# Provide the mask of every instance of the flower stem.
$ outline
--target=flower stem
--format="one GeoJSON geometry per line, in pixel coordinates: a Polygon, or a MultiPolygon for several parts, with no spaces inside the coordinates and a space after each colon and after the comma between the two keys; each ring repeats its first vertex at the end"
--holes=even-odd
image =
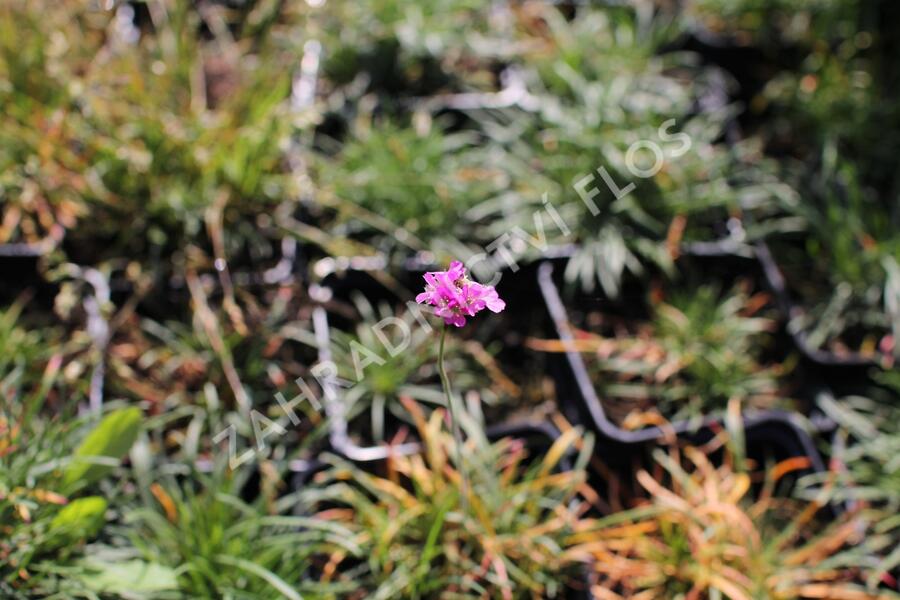
{"type": "Polygon", "coordinates": [[[438,365],[440,375],[450,413],[455,449],[457,468],[460,474],[461,484],[460,483],[461,504],[463,512],[467,512],[467,482],[466,471],[463,462],[463,442],[460,421],[461,407],[459,407],[451,389],[450,382],[445,369],[444,358],[445,340],[448,326],[444,324],[441,335],[439,348],[438,365]]]}

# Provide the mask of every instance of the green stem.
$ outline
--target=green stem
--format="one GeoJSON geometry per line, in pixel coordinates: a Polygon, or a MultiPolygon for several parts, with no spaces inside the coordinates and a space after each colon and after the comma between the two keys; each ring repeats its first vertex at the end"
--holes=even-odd
{"type": "Polygon", "coordinates": [[[445,369],[444,358],[445,340],[448,326],[444,324],[441,335],[439,348],[438,365],[440,375],[450,413],[455,449],[457,467],[460,474],[461,482],[460,486],[461,502],[464,513],[467,509],[467,480],[465,468],[463,462],[463,445],[462,432],[460,424],[460,417],[461,411],[452,393],[450,382],[445,369]]]}

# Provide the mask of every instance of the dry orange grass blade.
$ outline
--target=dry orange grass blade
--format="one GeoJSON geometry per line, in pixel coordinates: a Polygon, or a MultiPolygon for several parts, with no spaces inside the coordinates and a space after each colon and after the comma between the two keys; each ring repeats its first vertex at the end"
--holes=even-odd
{"type": "Polygon", "coordinates": [[[159,483],[153,483],[150,487],[151,492],[163,508],[167,519],[169,522],[174,524],[178,518],[177,506],[171,497],[159,483]]]}
{"type": "Polygon", "coordinates": [[[220,361],[227,380],[233,392],[238,406],[244,414],[249,414],[251,409],[251,403],[224,340],[218,318],[208,304],[208,299],[199,278],[195,272],[189,271],[185,276],[194,306],[195,314],[201,325],[203,330],[220,361]]]}
{"type": "Polygon", "coordinates": [[[778,463],[772,468],[768,474],[768,479],[776,482],[789,473],[809,468],[811,464],[810,458],[803,456],[797,456],[782,461],[778,463]]]}
{"type": "Polygon", "coordinates": [[[492,380],[498,388],[508,395],[513,398],[517,398],[521,396],[521,388],[506,375],[500,367],[493,355],[486,351],[484,347],[479,342],[472,340],[468,340],[464,346],[465,350],[475,358],[480,364],[484,366],[492,380]]]}
{"type": "Polygon", "coordinates": [[[608,340],[590,333],[588,337],[584,337],[565,342],[558,339],[527,338],[525,342],[525,346],[530,349],[543,352],[554,353],[563,353],[571,351],[586,353],[591,352],[600,352],[611,349],[618,348],[619,343],[613,340],[608,340]]]}
{"type": "Polygon", "coordinates": [[[831,556],[860,534],[860,523],[854,519],[841,525],[827,536],[817,540],[787,555],[783,561],[787,566],[801,566],[816,565],[831,556]]]}
{"type": "Polygon", "coordinates": [[[563,432],[554,442],[541,461],[540,475],[544,476],[550,473],[558,464],[563,457],[573,446],[581,436],[581,432],[573,428],[563,432]]]}
{"type": "Polygon", "coordinates": [[[402,487],[386,479],[377,478],[373,478],[370,483],[375,489],[390,496],[400,503],[405,509],[410,510],[414,509],[417,505],[416,499],[402,487]]]}

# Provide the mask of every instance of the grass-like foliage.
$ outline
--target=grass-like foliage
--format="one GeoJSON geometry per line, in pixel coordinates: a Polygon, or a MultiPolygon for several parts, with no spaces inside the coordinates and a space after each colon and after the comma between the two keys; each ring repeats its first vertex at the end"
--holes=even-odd
{"type": "Polygon", "coordinates": [[[451,593],[456,597],[522,598],[559,597],[567,580],[577,575],[577,564],[564,554],[568,540],[585,507],[578,493],[586,478],[582,469],[591,445],[586,444],[572,471],[560,470],[560,461],[574,448],[580,434],[574,428],[562,436],[543,454],[535,454],[521,442],[507,438],[491,444],[477,426],[467,422],[469,437],[463,448],[463,465],[454,463],[453,438],[443,424],[444,410],[434,411],[428,420],[413,402],[406,403],[416,420],[423,443],[423,454],[391,458],[386,477],[373,475],[341,461],[328,473],[324,490],[316,492],[324,510],[318,516],[341,523],[355,533],[353,539],[362,547],[366,574],[361,580],[369,598],[432,598],[451,593]],[[462,483],[460,468],[466,470],[466,484],[462,483]]]}
{"type": "MultiPolygon", "coordinates": [[[[375,307],[361,296],[356,296],[354,304],[358,317],[352,331],[344,331],[336,327],[331,329],[330,352],[338,377],[342,382],[339,400],[342,404],[346,419],[364,424],[369,433],[363,436],[368,441],[384,442],[392,421],[414,425],[413,419],[401,402],[404,397],[412,398],[426,406],[445,406],[446,402],[440,384],[436,363],[438,349],[434,342],[436,331],[434,324],[424,321],[426,317],[418,308],[396,312],[387,303],[375,307]]],[[[497,404],[510,389],[509,381],[498,368],[492,356],[473,339],[465,342],[451,338],[448,344],[448,370],[453,374],[454,384],[462,393],[474,389],[486,403],[497,404]]],[[[313,346],[317,343],[311,331],[297,331],[298,338],[313,346]]]]}
{"type": "MultiPolygon", "coordinates": [[[[870,599],[897,585],[900,537],[895,364],[900,357],[900,107],[896,0],[419,0],[0,0],[0,593],[0,597],[94,600],[452,598],[563,598],[580,591],[608,599],[738,600],[870,599]],[[627,491],[592,455],[592,437],[577,427],[542,442],[534,427],[520,439],[495,439],[496,425],[564,412],[582,418],[557,365],[530,350],[561,352],[534,281],[537,259],[554,261],[570,309],[586,313],[572,343],[583,352],[606,415],[624,429],[718,416],[734,429],[740,410],[810,408],[798,418],[818,440],[832,467],[784,493],[808,463],[800,457],[762,469],[723,452],[672,451],[627,491]],[[481,283],[502,272],[497,289],[509,310],[467,324],[446,343],[446,368],[469,416],[448,419],[436,354],[445,346],[432,318],[403,307],[422,264],[443,266],[460,259],[481,283]],[[377,447],[389,458],[361,466],[330,455],[366,456],[352,445],[377,447]],[[378,265],[374,285],[353,290],[360,265],[378,265]],[[826,441],[821,408],[839,425],[826,441]],[[465,444],[447,433],[458,424],[466,429],[465,444]],[[830,516],[826,500],[848,510],[830,516]]],[[[432,301],[445,312],[476,300],[480,288],[460,281],[432,301]]],[[[610,465],[640,464],[644,451],[616,445],[610,465]]]]}
{"type": "MultiPolygon", "coordinates": [[[[195,473],[186,485],[173,480],[165,484],[153,483],[144,492],[145,504],[124,514],[131,550],[149,563],[169,568],[178,581],[170,597],[213,598],[231,597],[268,599],[322,597],[329,588],[316,583],[317,567],[325,565],[330,552],[358,554],[358,550],[353,544],[350,530],[339,524],[298,515],[286,514],[286,508],[276,505],[271,493],[262,493],[257,500],[248,502],[241,498],[241,486],[246,484],[246,477],[218,472],[210,476],[195,473]]],[[[119,589],[127,590],[127,581],[121,581],[119,589]]],[[[116,561],[110,561],[111,571],[116,572],[116,561]]],[[[333,586],[332,591],[340,591],[340,586],[333,586]]]]}
{"type": "MultiPolygon", "coordinates": [[[[480,119],[491,140],[506,149],[500,164],[512,177],[508,187],[471,211],[473,218],[492,220],[494,236],[519,227],[535,247],[576,241],[579,245],[566,268],[567,277],[590,291],[598,287],[609,296],[618,297],[624,275],[642,275],[648,267],[671,273],[681,238],[710,240],[724,235],[727,218],[749,210],[766,219],[769,231],[792,227],[782,219],[781,206],[793,202],[796,197],[774,174],[753,143],[727,147],[720,143],[735,112],[727,103],[727,77],[717,70],[702,65],[689,51],[658,53],[673,25],[669,17],[627,6],[603,10],[579,7],[574,18],[568,20],[555,6],[532,7],[522,26],[531,44],[525,57],[534,68],[521,75],[529,96],[516,107],[480,119]],[[694,108],[699,102],[716,106],[698,114],[694,108]],[[549,200],[559,217],[552,219],[545,203],[549,200]]],[[[765,229],[747,222],[747,236],[759,237],[765,229]]]]}
{"type": "MultiPolygon", "coordinates": [[[[869,585],[874,588],[883,578],[892,581],[900,562],[900,519],[897,515],[900,508],[900,463],[897,458],[900,448],[899,415],[890,395],[877,400],[861,397],[842,398],[837,401],[825,398],[820,401],[825,411],[841,425],[840,439],[844,442],[835,446],[835,468],[826,475],[807,478],[806,483],[813,488],[830,479],[836,480],[832,492],[834,500],[858,505],[873,524],[873,531],[864,544],[881,558],[868,578],[869,585]]],[[[894,376],[894,391],[898,382],[894,376]]]]}
{"type": "MultiPolygon", "coordinates": [[[[670,299],[653,302],[650,320],[641,323],[599,318],[599,331],[581,332],[575,346],[583,353],[601,399],[611,418],[627,428],[638,427],[645,422],[647,410],[658,413],[668,420],[679,420],[709,414],[722,414],[732,398],[740,399],[745,407],[752,409],[770,408],[783,400],[784,377],[791,363],[771,364],[764,356],[771,343],[770,335],[776,323],[762,311],[769,299],[766,294],[750,295],[739,286],[725,294],[714,287],[703,287],[690,291],[676,290],[670,299]]],[[[566,351],[566,345],[554,340],[534,342],[535,346],[550,351],[566,351]]],[[[592,330],[598,315],[589,316],[592,330]]]]}
{"type": "Polygon", "coordinates": [[[792,291],[801,302],[805,310],[794,319],[792,326],[807,333],[811,344],[838,352],[855,351],[871,355],[878,351],[891,355],[890,348],[880,346],[885,335],[900,333],[900,241],[895,234],[900,213],[896,205],[883,201],[861,181],[859,170],[852,162],[842,160],[837,164],[833,175],[816,178],[808,201],[798,205],[794,210],[807,224],[808,235],[801,242],[794,237],[773,243],[776,259],[784,270],[792,291]]]}
{"type": "Polygon", "coordinates": [[[336,221],[329,229],[330,235],[349,237],[366,243],[383,252],[428,250],[457,239],[471,239],[464,216],[467,209],[502,186],[502,174],[495,170],[491,172],[485,163],[485,153],[478,149],[479,135],[475,132],[447,132],[439,122],[424,121],[415,126],[405,126],[364,115],[355,120],[351,136],[332,157],[324,158],[319,162],[322,202],[335,208],[336,221]]]}
{"type": "Polygon", "coordinates": [[[765,470],[764,477],[755,486],[753,472],[746,472],[727,461],[717,467],[699,450],[690,447],[684,451],[684,462],[674,455],[658,452],[656,457],[668,476],[668,484],[642,470],[637,478],[650,496],[649,517],[641,516],[617,530],[597,534],[589,529],[577,535],[587,551],[596,558],[595,568],[602,577],[594,596],[605,599],[632,598],[727,598],[731,600],[840,598],[845,600],[887,598],[891,595],[869,592],[853,583],[857,572],[842,551],[859,542],[863,534],[862,521],[851,516],[828,523],[816,519],[823,507],[821,500],[806,503],[775,495],[780,478],[807,465],[805,458],[790,459],[765,470]]]}
{"type": "MultiPolygon", "coordinates": [[[[77,254],[82,261],[96,261],[126,254],[169,257],[192,241],[219,236],[218,229],[239,223],[280,202],[289,186],[282,169],[285,145],[294,125],[286,110],[290,84],[286,72],[275,67],[279,56],[269,47],[242,46],[224,35],[209,44],[196,34],[202,26],[197,12],[178,2],[149,2],[153,36],[125,27],[114,11],[93,10],[88,3],[66,2],[56,5],[14,2],[4,5],[0,75],[9,85],[0,86],[0,99],[5,107],[0,145],[0,198],[12,205],[0,241],[47,241],[55,245],[66,236],[77,238],[77,254]],[[49,14],[55,25],[52,30],[44,22],[49,14]],[[117,223],[129,223],[124,231],[117,223]]],[[[265,235],[241,224],[225,239],[231,252],[266,243],[265,235]]]]}
{"type": "Polygon", "coordinates": [[[112,412],[91,429],[83,419],[59,418],[48,420],[37,418],[40,404],[28,402],[20,406],[0,408],[0,548],[0,592],[13,597],[46,597],[58,590],[60,568],[82,555],[85,542],[93,540],[105,525],[109,505],[108,494],[99,495],[98,482],[109,474],[127,452],[137,436],[141,415],[138,409],[130,408],[112,412]]]}

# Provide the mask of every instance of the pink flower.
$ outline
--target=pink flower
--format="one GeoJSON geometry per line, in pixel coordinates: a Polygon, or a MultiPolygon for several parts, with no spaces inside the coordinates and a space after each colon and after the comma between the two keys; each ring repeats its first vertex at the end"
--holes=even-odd
{"type": "Polygon", "coordinates": [[[466,317],[471,317],[485,308],[497,314],[505,309],[505,303],[498,295],[494,287],[480,284],[469,280],[463,265],[460,261],[453,261],[447,271],[428,272],[424,276],[427,285],[424,292],[416,296],[416,303],[434,305],[436,315],[444,319],[445,323],[461,328],[466,322],[466,317]]]}

